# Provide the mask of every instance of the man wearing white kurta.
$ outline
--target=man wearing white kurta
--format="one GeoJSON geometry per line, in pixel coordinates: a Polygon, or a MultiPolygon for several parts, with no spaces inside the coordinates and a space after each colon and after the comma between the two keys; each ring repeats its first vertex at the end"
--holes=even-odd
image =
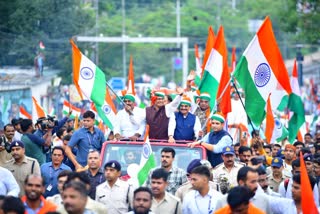
{"type": "Polygon", "coordinates": [[[128,138],[133,141],[135,141],[140,138],[141,139],[143,139],[144,131],[145,133],[146,121],[146,117],[145,110],[142,109],[134,106],[135,100],[135,99],[134,95],[130,94],[126,94],[123,98],[124,103],[126,104],[123,110],[121,110],[117,113],[116,118],[116,122],[114,127],[114,131],[115,137],[118,141],[121,138],[128,138]]]}

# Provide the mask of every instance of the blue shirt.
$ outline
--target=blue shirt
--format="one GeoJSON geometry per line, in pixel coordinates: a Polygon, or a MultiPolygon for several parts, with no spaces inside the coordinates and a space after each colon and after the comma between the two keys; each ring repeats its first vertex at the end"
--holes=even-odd
{"type": "Polygon", "coordinates": [[[102,131],[95,127],[94,128],[94,132],[92,133],[87,129],[86,128],[82,128],[76,131],[72,136],[69,142],[68,141],[68,146],[72,148],[76,146],[78,147],[76,158],[77,161],[80,165],[85,166],[87,165],[87,158],[89,150],[90,149],[94,149],[99,151],[100,153],[103,144],[105,140],[105,138],[102,132],[102,131]]]}
{"type": "Polygon", "coordinates": [[[59,193],[57,186],[58,182],[57,178],[60,172],[64,170],[67,170],[72,171],[70,167],[62,163],[59,168],[55,169],[54,168],[52,164],[52,162],[48,162],[41,165],[41,174],[43,177],[45,184],[45,191],[44,195],[45,197],[50,196],[52,196],[59,193]]]}
{"type": "Polygon", "coordinates": [[[19,186],[13,175],[8,169],[1,167],[0,168],[0,195],[4,195],[4,196],[8,195],[16,197],[18,197],[20,190],[19,186]]]}

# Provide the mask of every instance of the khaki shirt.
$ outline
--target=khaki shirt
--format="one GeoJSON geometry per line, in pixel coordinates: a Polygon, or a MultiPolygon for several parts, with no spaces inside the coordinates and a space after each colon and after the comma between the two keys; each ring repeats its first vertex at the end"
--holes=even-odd
{"type": "MultiPolygon", "coordinates": [[[[175,194],[175,196],[179,198],[181,202],[182,203],[183,203],[183,199],[186,195],[186,194],[192,190],[193,190],[192,185],[190,181],[189,181],[185,183],[178,188],[175,194]]],[[[218,185],[215,183],[211,181],[209,181],[209,185],[210,189],[216,190],[218,189],[218,185]]]]}
{"type": "Polygon", "coordinates": [[[96,191],[96,195],[95,200],[105,205],[107,208],[109,214],[119,214],[128,212],[129,203],[127,202],[128,200],[132,208],[133,194],[133,190],[134,188],[127,182],[118,179],[112,187],[109,186],[108,181],[105,182],[97,186],[96,191]]]}
{"type": "Polygon", "coordinates": [[[224,163],[222,163],[216,166],[212,171],[213,177],[213,181],[218,182],[219,180],[219,178],[223,177],[227,178],[231,188],[238,185],[237,180],[237,176],[239,169],[243,167],[244,165],[240,163],[234,162],[234,166],[232,167],[230,171],[226,168],[224,163]]]}
{"type": "MultiPolygon", "coordinates": [[[[87,202],[85,208],[87,210],[91,211],[96,214],[105,214],[110,213],[104,205],[94,200],[89,197],[87,197],[87,202]]],[[[63,204],[60,204],[57,209],[57,213],[58,212],[61,214],[67,214],[67,212],[64,207],[63,204]]]]}
{"type": "Polygon", "coordinates": [[[280,183],[284,181],[286,178],[290,178],[287,176],[286,177],[283,173],[281,180],[279,182],[274,179],[273,174],[272,172],[267,178],[268,180],[270,189],[274,191],[274,192],[278,192],[280,183]]]}
{"type": "Polygon", "coordinates": [[[153,196],[152,202],[151,211],[156,214],[165,214],[163,213],[170,214],[182,214],[182,208],[180,200],[178,198],[167,192],[165,192],[165,197],[160,201],[158,202],[153,196]]]}
{"type": "Polygon", "coordinates": [[[25,156],[21,164],[16,163],[14,159],[12,159],[6,163],[5,163],[4,167],[11,171],[16,180],[19,185],[21,191],[20,192],[19,196],[23,196],[25,194],[24,189],[24,182],[27,176],[31,174],[34,174],[41,175],[40,168],[38,161],[36,159],[25,156]]]}

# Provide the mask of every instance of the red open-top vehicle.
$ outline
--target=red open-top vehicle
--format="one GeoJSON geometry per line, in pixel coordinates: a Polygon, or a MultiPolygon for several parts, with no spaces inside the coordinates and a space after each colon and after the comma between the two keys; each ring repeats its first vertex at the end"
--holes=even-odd
{"type": "MultiPolygon", "coordinates": [[[[139,165],[141,156],[141,152],[144,142],[119,141],[108,141],[103,144],[101,152],[101,161],[102,167],[108,160],[116,160],[121,163],[122,169],[122,176],[127,175],[127,168],[130,164],[135,163],[139,165]],[[128,156],[130,152],[130,156],[134,155],[136,157],[128,161],[128,156]]],[[[206,159],[207,157],[205,148],[198,146],[194,148],[189,148],[186,143],[182,143],[170,144],[166,142],[161,141],[157,142],[150,140],[151,147],[154,154],[157,166],[160,166],[161,150],[165,147],[170,147],[174,149],[176,153],[174,165],[185,170],[186,170],[189,163],[194,159],[206,159]]]]}

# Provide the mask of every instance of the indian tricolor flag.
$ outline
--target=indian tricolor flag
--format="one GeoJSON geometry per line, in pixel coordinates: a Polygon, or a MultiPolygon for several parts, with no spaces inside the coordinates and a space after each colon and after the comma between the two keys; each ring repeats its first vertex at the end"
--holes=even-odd
{"type": "Polygon", "coordinates": [[[112,118],[113,114],[110,105],[105,101],[106,95],[106,84],[105,75],[103,71],[99,68],[90,60],[84,55],[80,51],[73,41],[74,40],[70,40],[72,47],[73,71],[73,75],[74,83],[81,97],[83,98],[83,95],[95,104],[99,116],[108,127],[112,130],[113,128],[112,122],[112,118]]]}
{"type": "Polygon", "coordinates": [[[215,37],[214,32],[211,26],[210,26],[208,30],[208,36],[207,38],[205,51],[202,64],[202,68],[201,79],[203,76],[204,72],[207,62],[207,61],[209,57],[215,42],[215,37]]]}
{"type": "Polygon", "coordinates": [[[251,120],[256,126],[260,126],[265,117],[265,107],[269,95],[271,92],[271,97],[272,109],[277,109],[281,111],[287,106],[288,97],[291,92],[289,77],[274,36],[270,19],[267,17],[243,54],[235,70],[234,76],[244,90],[246,99],[245,102],[246,111],[251,120]]]}
{"type": "Polygon", "coordinates": [[[195,60],[196,70],[195,68],[196,72],[195,78],[194,82],[195,80],[195,85],[198,86],[199,86],[199,85],[201,81],[201,72],[202,74],[201,62],[200,58],[199,49],[197,44],[194,45],[195,53],[195,60]]]}
{"type": "Polygon", "coordinates": [[[110,95],[108,88],[106,88],[106,96],[103,108],[100,108],[100,111],[104,111],[99,114],[97,106],[93,103],[91,103],[90,108],[90,110],[94,112],[96,116],[95,121],[96,119],[95,124],[98,125],[101,123],[101,119],[112,131],[113,129],[113,124],[118,121],[116,121],[115,118],[117,111],[110,95]],[[107,122],[112,120],[113,123],[111,123],[107,122]]]}
{"type": "Polygon", "coordinates": [[[23,106],[19,106],[19,116],[24,119],[32,119],[32,115],[28,112],[27,111],[23,106]]]}
{"type": "Polygon", "coordinates": [[[128,78],[127,93],[129,93],[135,95],[134,79],[134,75],[133,60],[132,56],[130,56],[129,70],[128,74],[128,78]]]}
{"type": "Polygon", "coordinates": [[[77,87],[79,93],[82,97],[84,95],[86,98],[92,101],[97,105],[101,106],[104,104],[104,100],[106,91],[106,84],[105,75],[101,69],[96,66],[93,62],[80,52],[78,48],[71,39],[70,41],[72,46],[73,70],[73,75],[74,83],[77,87]]]}
{"type": "MultiPolygon", "coordinates": [[[[202,79],[200,84],[199,89],[201,93],[209,93],[211,98],[210,101],[210,107],[211,111],[213,110],[219,89],[220,94],[223,93],[227,94],[222,85],[220,90],[219,87],[220,82],[223,76],[224,71],[226,68],[228,73],[227,58],[227,49],[224,37],[223,27],[221,26],[219,30],[218,34],[213,47],[207,61],[202,79]]],[[[230,75],[229,78],[230,80],[230,75]]],[[[231,101],[230,104],[231,106],[231,101]]]]}
{"type": "Polygon", "coordinates": [[[274,144],[276,141],[279,142],[288,136],[288,132],[279,119],[274,117],[271,105],[270,96],[269,96],[267,101],[266,112],[266,122],[265,135],[266,139],[269,144],[274,144]]]}
{"type": "Polygon", "coordinates": [[[148,133],[148,125],[147,128],[145,136],[145,141],[142,147],[142,151],[141,155],[139,171],[137,176],[140,187],[141,186],[144,184],[148,177],[150,170],[156,167],[156,163],[155,159],[150,143],[148,133]]]}
{"type": "Polygon", "coordinates": [[[63,105],[63,115],[68,115],[71,110],[72,112],[70,116],[71,119],[73,119],[77,116],[79,117],[81,113],[81,109],[73,105],[66,100],[64,100],[63,105]]]}
{"type": "Polygon", "coordinates": [[[35,114],[36,112],[37,119],[42,117],[46,117],[46,114],[43,108],[38,102],[35,97],[32,96],[33,103],[33,107],[35,114]]]}
{"type": "Polygon", "coordinates": [[[301,126],[304,124],[305,120],[304,104],[301,98],[301,94],[298,82],[298,74],[296,65],[296,61],[295,60],[291,79],[291,86],[292,92],[289,97],[289,100],[288,107],[290,110],[288,126],[289,132],[289,142],[292,143],[294,142],[297,135],[301,126]]]}

